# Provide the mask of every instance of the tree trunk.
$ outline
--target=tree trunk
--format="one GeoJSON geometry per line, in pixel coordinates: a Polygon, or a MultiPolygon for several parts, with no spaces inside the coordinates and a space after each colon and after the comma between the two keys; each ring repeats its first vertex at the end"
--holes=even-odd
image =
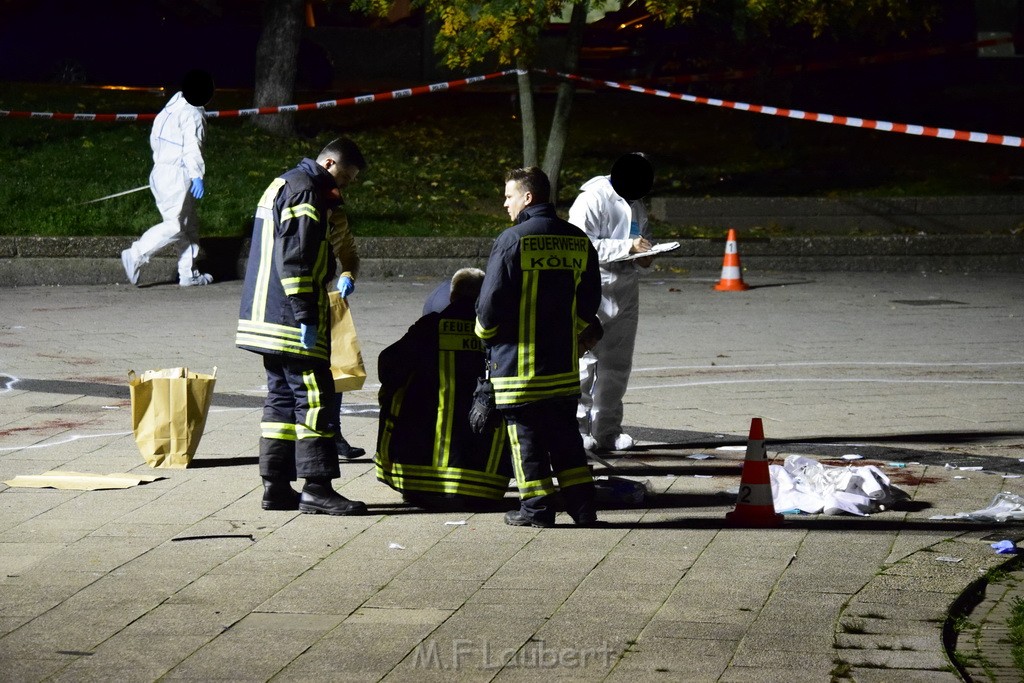
{"type": "MultiPolygon", "coordinates": [[[[575,89],[574,82],[564,80],[559,84],[555,108],[544,157],[543,168],[551,183],[552,193],[552,201],[557,204],[559,177],[568,133],[570,116],[575,89]]],[[[564,63],[564,72],[572,74],[578,69],[579,57],[589,4],[588,0],[581,0],[574,4],[568,31],[564,63]]]]}
{"type": "MultiPolygon", "coordinates": [[[[265,0],[263,30],[258,43],[256,53],[254,107],[287,105],[293,103],[299,51],[302,33],[304,12],[304,0],[265,0]]],[[[254,122],[256,126],[270,133],[284,137],[295,135],[294,113],[276,114],[255,116],[254,122]]]]}
{"type": "Polygon", "coordinates": [[[523,60],[519,60],[516,67],[520,70],[517,76],[521,121],[523,152],[523,167],[538,166],[538,145],[533,95],[530,73],[530,65],[523,60]]]}

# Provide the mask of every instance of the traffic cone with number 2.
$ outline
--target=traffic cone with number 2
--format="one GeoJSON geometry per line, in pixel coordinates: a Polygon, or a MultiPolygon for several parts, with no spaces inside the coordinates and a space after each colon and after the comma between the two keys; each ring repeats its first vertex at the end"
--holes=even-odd
{"type": "Polygon", "coordinates": [[[718,291],[746,291],[750,287],[743,282],[735,229],[728,230],[720,282],[713,288],[718,291]]]}
{"type": "Polygon", "coordinates": [[[760,528],[777,527],[781,525],[784,519],[782,515],[775,512],[769,468],[764,443],[763,427],[761,418],[752,418],[736,507],[734,511],[726,514],[726,519],[735,526],[760,528]]]}

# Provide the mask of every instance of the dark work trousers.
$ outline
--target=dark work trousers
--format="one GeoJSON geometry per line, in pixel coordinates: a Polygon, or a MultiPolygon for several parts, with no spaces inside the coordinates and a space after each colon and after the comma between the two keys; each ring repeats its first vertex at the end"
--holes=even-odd
{"type": "Polygon", "coordinates": [[[520,511],[525,518],[544,523],[553,523],[555,515],[555,500],[559,491],[566,510],[574,520],[593,518],[595,514],[595,488],[576,419],[577,397],[561,397],[543,400],[519,406],[500,409],[506,422],[511,444],[513,466],[521,499],[520,511]]]}
{"type": "Polygon", "coordinates": [[[260,476],[272,479],[293,481],[299,478],[338,478],[340,474],[337,452],[333,439],[337,415],[335,411],[334,383],[328,363],[321,360],[267,354],[263,356],[268,388],[261,424],[260,457],[260,476]]]}

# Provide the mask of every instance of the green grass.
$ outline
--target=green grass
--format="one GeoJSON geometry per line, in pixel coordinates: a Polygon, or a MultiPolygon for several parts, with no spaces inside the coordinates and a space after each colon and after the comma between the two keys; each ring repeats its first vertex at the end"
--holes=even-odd
{"type": "MultiPolygon", "coordinates": [[[[559,208],[564,212],[584,179],[605,172],[622,152],[640,150],[652,153],[657,173],[655,196],[865,196],[1012,193],[1024,187],[1014,176],[1024,174],[1021,150],[899,135],[778,119],[618,91],[604,91],[577,95],[560,183],[559,208]]],[[[248,119],[211,119],[208,127],[206,195],[199,207],[203,235],[247,235],[256,201],[269,181],[338,135],[346,134],[361,144],[370,166],[346,195],[355,233],[366,236],[491,236],[507,225],[502,196],[502,174],[522,161],[519,125],[509,92],[452,92],[296,114],[303,137],[282,140],[258,132],[248,119]]],[[[144,191],[93,204],[82,202],[146,184],[151,165],[148,122],[98,123],[0,118],[0,235],[138,235],[159,219],[150,194],[144,191]]],[[[155,93],[0,84],[0,109],[95,112],[156,112],[165,96],[155,93]]],[[[230,109],[250,106],[248,93],[219,92],[209,109],[230,109]]],[[[709,235],[702,226],[654,226],[657,237],[709,235]]],[[[545,94],[537,101],[541,122],[548,121],[553,98],[545,94]]],[[[321,93],[297,98],[302,103],[336,96],[321,93]]]]}
{"type": "Polygon", "coordinates": [[[1009,631],[1008,638],[1012,645],[1012,654],[1015,665],[1024,674],[1024,601],[1019,597],[1014,597],[1011,607],[1011,614],[1007,621],[1009,631]]]}

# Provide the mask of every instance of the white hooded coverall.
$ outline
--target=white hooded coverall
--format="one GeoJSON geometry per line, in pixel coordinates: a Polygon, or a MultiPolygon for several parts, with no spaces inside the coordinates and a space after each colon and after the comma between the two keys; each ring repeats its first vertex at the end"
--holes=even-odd
{"type": "Polygon", "coordinates": [[[181,92],[177,92],[155,118],[150,136],[154,165],[150,175],[150,187],[163,220],[146,231],[130,248],[133,260],[141,264],[147,263],[153,255],[169,245],[176,244],[180,254],[178,264],[179,280],[185,281],[198,274],[193,264],[199,253],[198,236],[198,220],[195,209],[196,201],[191,192],[191,179],[204,177],[205,167],[203,148],[205,137],[205,109],[189,103],[181,92]]]}
{"type": "Polygon", "coordinates": [[[584,183],[569,212],[569,222],[582,229],[592,241],[599,258],[602,287],[598,316],[604,328],[604,335],[599,343],[580,359],[581,396],[578,414],[582,430],[590,433],[600,446],[608,446],[622,432],[623,402],[631,369],[639,312],[639,268],[634,261],[615,261],[628,255],[635,237],[651,238],[646,208],[641,200],[627,201],[613,191],[609,176],[598,176],[584,183]],[[631,236],[631,223],[635,221],[640,234],[631,236]]]}

